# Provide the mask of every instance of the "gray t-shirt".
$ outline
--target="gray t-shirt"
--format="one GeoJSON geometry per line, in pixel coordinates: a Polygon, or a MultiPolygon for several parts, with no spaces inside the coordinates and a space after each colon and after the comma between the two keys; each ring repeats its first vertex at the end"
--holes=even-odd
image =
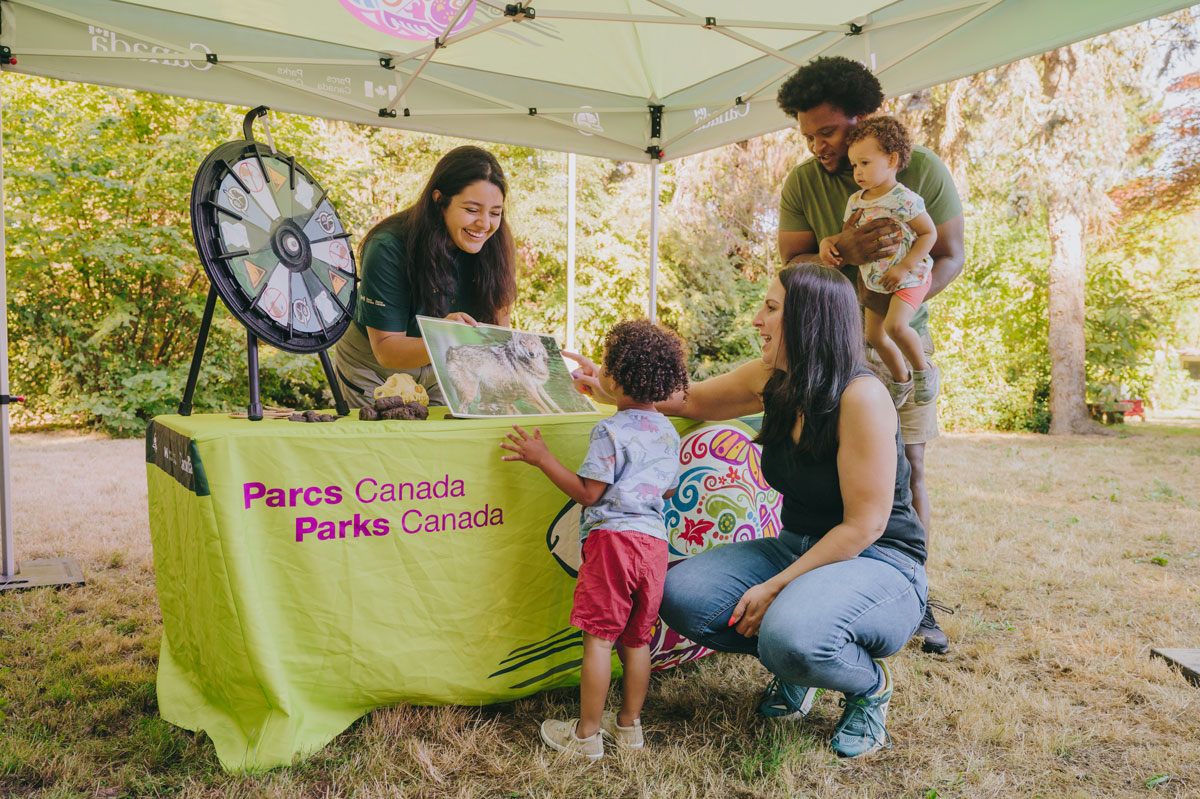
{"type": "Polygon", "coordinates": [[[610,484],[595,505],[584,508],[581,515],[580,537],[581,545],[593,528],[640,532],[667,541],[663,518],[664,508],[663,494],[677,487],[679,480],[679,437],[670,421],[663,415],[655,411],[622,410],[595,425],[591,432],[589,448],[577,475],[610,484]]]}

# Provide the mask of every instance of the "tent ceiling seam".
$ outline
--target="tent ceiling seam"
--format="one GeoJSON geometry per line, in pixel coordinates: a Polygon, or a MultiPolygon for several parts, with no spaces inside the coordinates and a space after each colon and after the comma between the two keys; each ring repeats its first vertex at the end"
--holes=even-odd
{"type": "MultiPolygon", "coordinates": [[[[925,10],[881,22],[874,23],[872,27],[876,30],[880,30],[922,20],[984,5],[995,5],[989,0],[964,0],[960,2],[925,10]]],[[[877,9],[871,14],[876,14],[883,9],[877,9]]]]}
{"type": "MultiPolygon", "coordinates": [[[[501,17],[460,32],[454,33],[441,37],[432,44],[407,53],[392,52],[395,63],[404,63],[434,52],[440,47],[435,43],[440,40],[442,48],[452,43],[458,43],[490,31],[496,28],[518,20],[508,17],[501,17]]],[[[464,4],[463,9],[469,7],[464,4]]]]}
{"type": "Polygon", "coordinates": [[[461,19],[466,10],[472,6],[472,2],[465,2],[444,29],[441,36],[436,38],[433,45],[428,51],[420,66],[407,79],[400,87],[396,97],[386,106],[379,111],[380,116],[388,116],[394,114],[394,109],[403,101],[408,90],[419,77],[421,73],[430,62],[437,50],[447,46],[446,39],[461,19]]]}
{"type": "MultiPolygon", "coordinates": [[[[740,100],[743,103],[758,100],[757,95],[765,89],[791,72],[793,68],[790,64],[786,69],[779,71],[766,81],[762,82],[745,95],[741,95],[738,99],[722,107],[715,116],[720,116],[738,105],[740,100]]],[[[690,135],[707,123],[707,118],[696,122],[690,127],[662,144],[663,150],[690,135]]],[[[824,52],[832,48],[841,42],[841,37],[832,40],[826,45],[815,52],[809,59],[816,58],[824,52]]]]}
{"type": "Polygon", "coordinates": [[[638,58],[646,88],[648,89],[647,103],[654,104],[659,102],[658,97],[657,86],[651,73],[651,70],[646,58],[646,48],[642,41],[642,37],[635,23],[627,23],[631,26],[634,38],[637,43],[638,58]]]}
{"type": "Polygon", "coordinates": [[[934,42],[946,36],[971,22],[999,5],[1004,0],[989,0],[973,12],[938,31],[877,69],[875,74],[880,75],[901,63],[930,45],[934,42]]]}
{"type": "MultiPolygon", "coordinates": [[[[303,85],[290,82],[256,70],[218,61],[213,66],[251,75],[273,83],[316,96],[363,111],[375,111],[372,107],[313,89],[303,85]]],[[[173,50],[182,52],[181,48],[175,43],[105,24],[100,24],[96,21],[82,16],[43,7],[28,0],[7,0],[32,7],[49,15],[68,18],[80,23],[113,31],[143,41],[173,50]]],[[[194,51],[187,60],[196,60],[194,51]]]]}
{"type": "MultiPolygon", "coordinates": [[[[606,12],[552,10],[537,9],[538,19],[554,19],[558,20],[656,24],[686,27],[704,27],[703,18],[684,12],[688,18],[673,17],[666,15],[652,15],[626,14],[606,12]]],[[[806,31],[820,33],[826,32],[845,33],[846,25],[824,25],[779,21],[735,19],[722,22],[727,26],[741,28],[806,31]]]]}

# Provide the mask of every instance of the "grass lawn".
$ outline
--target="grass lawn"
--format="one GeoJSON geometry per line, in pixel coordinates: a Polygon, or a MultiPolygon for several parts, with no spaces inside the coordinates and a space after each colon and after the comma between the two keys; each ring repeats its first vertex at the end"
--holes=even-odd
{"type": "Polygon", "coordinates": [[[561,761],[539,743],[535,727],[544,717],[578,715],[577,692],[566,689],[486,708],[391,708],[373,712],[303,764],[258,775],[226,775],[217,764],[210,742],[158,719],[154,683],[161,628],[147,525],[144,444],[63,433],[15,435],[12,459],[17,557],[74,556],[88,577],[87,586],[0,594],[0,796],[365,797],[1033,797],[1200,796],[1200,690],[1149,653],[1152,646],[1200,648],[1200,418],[1129,425],[1120,436],[1071,438],[1025,435],[948,435],[930,445],[926,462],[935,514],[930,579],[935,595],[960,609],[941,620],[953,644],[949,656],[924,655],[912,644],[891,660],[897,687],[889,715],[892,749],[858,761],[838,762],[826,745],[839,713],[835,697],[823,697],[804,723],[766,723],[750,712],[767,674],[751,657],[718,656],[653,677],[645,713],[647,751],[612,755],[592,767],[561,761]]]}

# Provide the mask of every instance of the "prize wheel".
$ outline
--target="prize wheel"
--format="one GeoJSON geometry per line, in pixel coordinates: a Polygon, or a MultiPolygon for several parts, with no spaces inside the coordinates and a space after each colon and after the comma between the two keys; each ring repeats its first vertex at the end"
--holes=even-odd
{"type": "Polygon", "coordinates": [[[337,341],[349,325],[356,298],[358,278],[349,236],[322,186],[295,159],[251,140],[247,118],[247,139],[221,144],[206,157],[195,178],[191,195],[191,220],[196,247],[212,286],[233,315],[259,339],[279,349],[295,353],[322,352],[337,341]]]}

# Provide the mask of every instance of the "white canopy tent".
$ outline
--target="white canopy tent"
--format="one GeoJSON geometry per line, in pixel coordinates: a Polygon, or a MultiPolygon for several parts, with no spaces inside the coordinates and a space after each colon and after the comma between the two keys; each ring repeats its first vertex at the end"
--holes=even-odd
{"type": "Polygon", "coordinates": [[[551,0],[509,4],[491,0],[2,0],[0,40],[17,60],[14,70],[66,80],[112,85],[300,114],[633,161],[675,158],[782,128],[789,123],[774,104],[778,85],[795,68],[822,54],[860,59],[877,73],[888,95],[897,95],[974,73],[1190,5],[1174,0],[850,0],[832,4],[810,0],[678,0],[551,0]]]}
{"type": "MultiPolygon", "coordinates": [[[[654,164],[783,128],[790,123],[774,104],[777,87],[788,74],[819,55],[840,55],[860,60],[876,71],[888,96],[924,88],[1186,7],[1180,0],[849,0],[834,4],[809,0],[593,0],[533,0],[522,3],[464,0],[0,0],[0,59],[6,69],[65,80],[123,87],[293,113],[654,164]]],[[[3,540],[2,588],[16,572],[11,534],[7,405],[0,405],[0,530],[3,540]]],[[[6,326],[0,325],[0,395],[8,395],[6,326]]],[[[3,263],[0,259],[0,301],[3,296],[3,263]]]]}

